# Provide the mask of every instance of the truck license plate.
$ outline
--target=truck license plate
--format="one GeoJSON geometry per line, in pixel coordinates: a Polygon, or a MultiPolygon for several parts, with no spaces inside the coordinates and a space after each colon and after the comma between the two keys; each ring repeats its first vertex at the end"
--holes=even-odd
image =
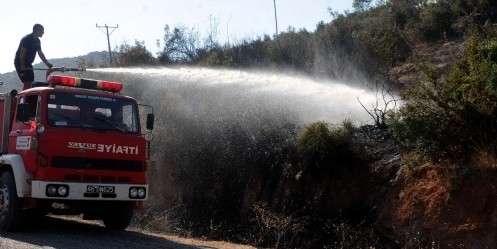
{"type": "Polygon", "coordinates": [[[87,185],[87,189],[86,192],[91,193],[113,193],[115,192],[115,188],[114,186],[110,186],[94,185],[87,185]]]}

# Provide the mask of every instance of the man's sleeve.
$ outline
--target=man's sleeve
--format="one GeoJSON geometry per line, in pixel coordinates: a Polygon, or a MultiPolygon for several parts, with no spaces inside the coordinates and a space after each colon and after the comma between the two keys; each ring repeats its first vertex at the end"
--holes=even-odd
{"type": "Polygon", "coordinates": [[[28,37],[25,37],[21,39],[20,46],[26,49],[29,47],[29,42],[27,38],[28,37]]]}

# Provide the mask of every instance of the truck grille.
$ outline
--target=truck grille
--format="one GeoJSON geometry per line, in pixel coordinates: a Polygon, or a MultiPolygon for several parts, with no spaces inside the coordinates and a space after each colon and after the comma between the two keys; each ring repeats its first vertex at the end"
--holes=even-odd
{"type": "Polygon", "coordinates": [[[109,170],[122,171],[143,171],[142,163],[140,161],[120,160],[95,159],[89,158],[77,158],[73,157],[53,156],[51,162],[51,167],[56,168],[79,169],[109,170]]]}
{"type": "Polygon", "coordinates": [[[89,182],[110,183],[131,183],[132,180],[131,177],[122,177],[122,176],[115,178],[117,177],[111,176],[105,176],[87,175],[83,175],[68,174],[64,175],[64,180],[67,181],[78,181],[89,182]]]}

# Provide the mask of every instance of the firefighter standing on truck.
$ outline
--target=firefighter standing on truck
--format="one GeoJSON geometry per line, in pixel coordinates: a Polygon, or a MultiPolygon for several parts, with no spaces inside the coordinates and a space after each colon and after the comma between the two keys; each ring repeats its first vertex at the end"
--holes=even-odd
{"type": "Polygon", "coordinates": [[[32,68],[32,64],[34,61],[37,53],[42,61],[50,68],[54,67],[46,58],[44,54],[41,49],[41,42],[39,38],[43,36],[44,32],[44,27],[40,24],[35,24],[33,27],[33,32],[23,37],[20,42],[19,46],[16,52],[14,64],[20,79],[24,85],[23,90],[31,88],[32,83],[34,80],[34,73],[32,68]]]}

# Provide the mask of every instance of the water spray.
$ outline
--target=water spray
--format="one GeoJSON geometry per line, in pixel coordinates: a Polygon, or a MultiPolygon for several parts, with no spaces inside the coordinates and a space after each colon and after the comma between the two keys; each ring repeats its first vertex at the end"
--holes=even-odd
{"type": "Polygon", "coordinates": [[[170,95],[185,101],[186,109],[207,111],[206,107],[216,115],[222,112],[230,116],[240,117],[246,115],[241,113],[247,112],[251,115],[265,110],[269,113],[285,113],[305,123],[320,121],[324,121],[335,124],[340,124],[346,119],[358,124],[369,123],[370,118],[357,100],[359,96],[361,101],[367,104],[376,102],[374,95],[368,90],[329,80],[320,80],[302,75],[257,71],[222,69],[214,69],[194,67],[185,67],[169,68],[164,67],[160,68],[100,68],[92,70],[92,73],[104,74],[103,78],[122,81],[126,84],[125,89],[130,89],[135,85],[139,86],[140,91],[145,92],[144,96],[153,97],[162,92],[161,99],[170,95]]]}

